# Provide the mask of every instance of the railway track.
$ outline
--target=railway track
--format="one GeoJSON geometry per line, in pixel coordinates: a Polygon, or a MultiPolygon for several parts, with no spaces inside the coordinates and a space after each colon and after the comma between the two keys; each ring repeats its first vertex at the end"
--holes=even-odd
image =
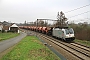
{"type": "Polygon", "coordinates": [[[40,34],[39,36],[41,36],[41,37],[46,39],[47,40],[51,42],[64,49],[77,57],[82,60],[90,60],[90,51],[84,50],[86,49],[79,48],[75,45],[72,45],[68,43],[62,42],[50,37],[50,38],[46,36],[40,34]]]}
{"type": "Polygon", "coordinates": [[[90,47],[79,43],[73,42],[76,44],[80,46],[82,46],[88,49],[89,47],[90,49],[90,47]]]}
{"type": "Polygon", "coordinates": [[[76,59],[85,60],[90,60],[90,49],[87,47],[79,45],[81,44],[71,43],[66,43],[52,37],[48,36],[47,35],[35,32],[31,31],[34,33],[32,34],[37,34],[37,36],[50,42],[53,43],[61,48],[65,50],[74,56],[78,58],[76,59]]]}
{"type": "Polygon", "coordinates": [[[76,43],[66,43],[59,40],[55,39],[51,37],[47,37],[58,42],[68,47],[72,48],[72,49],[77,51],[87,56],[88,57],[90,57],[90,49],[89,48],[76,43]]]}

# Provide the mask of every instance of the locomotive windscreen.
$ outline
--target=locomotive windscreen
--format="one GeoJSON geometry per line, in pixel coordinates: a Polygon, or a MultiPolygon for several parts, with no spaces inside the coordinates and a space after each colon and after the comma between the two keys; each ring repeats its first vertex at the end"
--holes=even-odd
{"type": "Polygon", "coordinates": [[[72,28],[67,28],[69,29],[65,29],[67,35],[68,34],[74,34],[74,32],[72,28]]]}

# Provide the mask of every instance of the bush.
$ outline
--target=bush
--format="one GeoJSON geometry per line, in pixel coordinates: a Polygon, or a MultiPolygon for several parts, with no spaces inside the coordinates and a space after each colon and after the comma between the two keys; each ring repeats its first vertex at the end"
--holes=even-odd
{"type": "Polygon", "coordinates": [[[6,32],[13,32],[14,33],[16,31],[9,30],[6,32]]]}
{"type": "Polygon", "coordinates": [[[75,35],[76,39],[85,40],[90,40],[90,26],[86,25],[82,24],[84,25],[71,25],[71,26],[74,30],[75,31],[75,35]]]}
{"type": "Polygon", "coordinates": [[[6,30],[2,30],[2,33],[6,32],[4,31],[6,30]]]}

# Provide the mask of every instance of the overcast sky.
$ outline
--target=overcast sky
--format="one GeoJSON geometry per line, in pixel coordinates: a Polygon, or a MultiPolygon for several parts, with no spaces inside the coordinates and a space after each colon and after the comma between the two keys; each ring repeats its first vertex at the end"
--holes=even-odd
{"type": "Polygon", "coordinates": [[[90,0],[0,0],[0,21],[9,21],[15,23],[24,23],[26,19],[27,22],[32,22],[33,20],[33,22],[38,18],[52,19],[56,19],[57,17],[57,12],[63,11],[65,14],[65,15],[68,19],[68,21],[73,21],[74,19],[74,22],[81,22],[88,21],[86,22],[90,23],[90,5],[90,0]],[[70,10],[74,10],[72,9],[77,9],[77,10],[72,11],[70,10]],[[89,5],[89,6],[88,6],[85,5],[89,5]],[[86,7],[85,7],[82,6],[86,6],[86,7]],[[83,8],[82,8],[79,7],[83,7],[83,8]],[[80,9],[79,9],[76,8],[80,8],[80,9]],[[71,11],[71,12],[67,12],[70,11],[71,11]],[[79,16],[74,16],[77,15],[79,16]],[[86,12],[88,13],[85,13],[86,12]]]}

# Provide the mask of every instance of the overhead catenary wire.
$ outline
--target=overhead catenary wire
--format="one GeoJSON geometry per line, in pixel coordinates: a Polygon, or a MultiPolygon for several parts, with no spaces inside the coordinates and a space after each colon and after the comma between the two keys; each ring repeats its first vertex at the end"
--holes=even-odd
{"type": "Polygon", "coordinates": [[[78,16],[86,13],[90,12],[90,11],[85,11],[87,12],[82,13],[69,17],[70,18],[78,16]]]}
{"type": "Polygon", "coordinates": [[[90,6],[90,4],[84,6],[71,10],[64,13],[68,13],[79,9],[89,6],[90,6]]]}

